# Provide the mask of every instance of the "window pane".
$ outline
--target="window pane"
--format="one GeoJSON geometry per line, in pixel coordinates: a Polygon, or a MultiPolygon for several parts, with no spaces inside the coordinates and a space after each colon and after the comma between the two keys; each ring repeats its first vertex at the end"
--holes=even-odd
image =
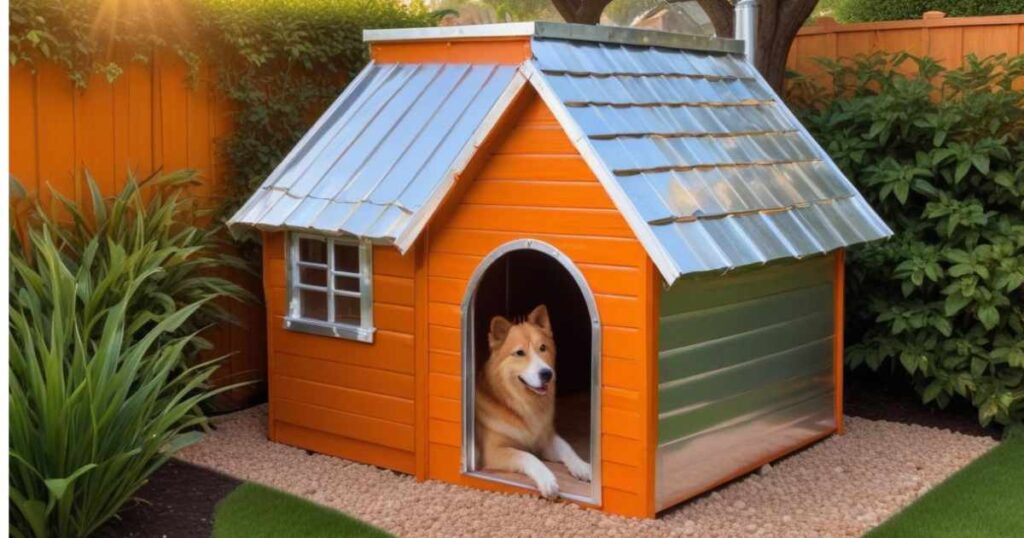
{"type": "Polygon", "coordinates": [[[318,291],[299,289],[300,317],[308,319],[327,321],[327,293],[318,291]]]}
{"type": "Polygon", "coordinates": [[[325,287],[327,286],[327,272],[325,268],[306,267],[300,266],[298,270],[299,272],[299,281],[304,284],[325,287]]]}
{"type": "Polygon", "coordinates": [[[355,277],[339,276],[335,275],[335,290],[343,291],[360,292],[359,279],[355,277]]]}
{"type": "Polygon", "coordinates": [[[306,238],[299,238],[299,259],[303,261],[326,264],[327,262],[326,242],[322,240],[306,238]]]}
{"type": "Polygon", "coordinates": [[[335,322],[348,324],[359,325],[361,320],[360,299],[355,297],[335,296],[335,322]]]}
{"type": "Polygon", "coordinates": [[[334,249],[335,254],[334,265],[334,270],[355,273],[359,273],[359,247],[354,245],[340,244],[335,244],[334,249]]]}

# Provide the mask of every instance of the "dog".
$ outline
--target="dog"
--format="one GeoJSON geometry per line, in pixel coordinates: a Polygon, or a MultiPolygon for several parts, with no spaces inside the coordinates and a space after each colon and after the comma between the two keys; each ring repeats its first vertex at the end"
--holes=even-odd
{"type": "Polygon", "coordinates": [[[552,498],[558,494],[559,488],[555,475],[540,459],[564,463],[572,476],[580,480],[590,482],[592,473],[591,465],[580,458],[569,444],[555,432],[555,361],[556,353],[548,311],[545,305],[539,305],[528,315],[526,321],[516,324],[501,316],[494,317],[490,323],[488,338],[490,356],[477,376],[475,421],[477,448],[482,468],[525,474],[536,483],[538,491],[545,497],[552,498]]]}

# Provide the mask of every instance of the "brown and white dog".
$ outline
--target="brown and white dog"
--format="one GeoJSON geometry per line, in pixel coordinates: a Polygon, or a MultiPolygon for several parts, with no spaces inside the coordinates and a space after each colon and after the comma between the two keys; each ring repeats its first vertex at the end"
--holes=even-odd
{"type": "Polygon", "coordinates": [[[526,474],[535,482],[540,493],[546,497],[556,496],[559,488],[555,475],[539,458],[564,463],[572,476],[584,481],[591,481],[591,465],[580,458],[568,443],[554,431],[555,383],[554,369],[556,352],[547,307],[541,304],[531,312],[525,322],[514,324],[504,317],[496,316],[491,320],[489,335],[490,356],[476,380],[476,440],[482,468],[526,474]]]}

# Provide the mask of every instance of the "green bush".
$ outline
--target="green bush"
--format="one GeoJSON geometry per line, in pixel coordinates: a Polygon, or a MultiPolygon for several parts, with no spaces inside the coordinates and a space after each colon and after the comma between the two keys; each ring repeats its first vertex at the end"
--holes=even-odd
{"type": "Polygon", "coordinates": [[[1024,13],[1024,0],[838,0],[835,5],[834,17],[840,22],[863,22],[918,19],[927,11],[941,11],[950,17],[963,17],[993,15],[1004,15],[1024,13]]]}
{"type": "Polygon", "coordinates": [[[205,385],[216,368],[216,361],[196,362],[195,355],[202,346],[198,332],[210,321],[226,317],[215,299],[241,296],[242,291],[227,281],[205,274],[222,266],[217,237],[190,224],[195,215],[180,197],[193,174],[185,172],[154,177],[140,185],[130,178],[121,194],[105,201],[89,180],[93,195],[91,211],[82,211],[65,200],[71,222],[52,222],[38,206],[23,235],[11,234],[9,388],[11,533],[17,536],[86,537],[113,514],[173,452],[199,437],[195,429],[206,422],[198,404],[231,386],[209,391],[205,385]]]}
{"type": "Polygon", "coordinates": [[[791,96],[810,130],[896,233],[892,239],[850,249],[847,306],[851,342],[847,356],[848,365],[905,369],[924,402],[944,406],[955,398],[965,398],[978,408],[979,422],[1020,423],[1024,417],[1024,115],[1024,57],[966,58],[964,68],[946,70],[928,58],[877,55],[822,63],[835,83],[829,91],[799,79],[791,96]]]}

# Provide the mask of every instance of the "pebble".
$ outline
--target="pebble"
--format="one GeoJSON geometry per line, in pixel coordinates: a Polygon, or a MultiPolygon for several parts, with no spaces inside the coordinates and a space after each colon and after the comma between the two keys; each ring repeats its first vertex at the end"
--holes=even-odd
{"type": "Polygon", "coordinates": [[[216,418],[218,428],[180,453],[179,458],[243,479],[265,484],[320,502],[403,537],[512,536],[578,536],[584,538],[604,536],[696,536],[712,538],[752,535],[776,538],[795,536],[858,537],[996,444],[992,439],[913,425],[847,417],[847,434],[831,437],[781,461],[762,466],[757,473],[735,481],[699,499],[667,510],[653,521],[610,516],[570,503],[554,503],[525,495],[505,495],[469,489],[435,481],[417,482],[413,477],[270,442],[266,439],[266,406],[261,406],[216,418]]]}

